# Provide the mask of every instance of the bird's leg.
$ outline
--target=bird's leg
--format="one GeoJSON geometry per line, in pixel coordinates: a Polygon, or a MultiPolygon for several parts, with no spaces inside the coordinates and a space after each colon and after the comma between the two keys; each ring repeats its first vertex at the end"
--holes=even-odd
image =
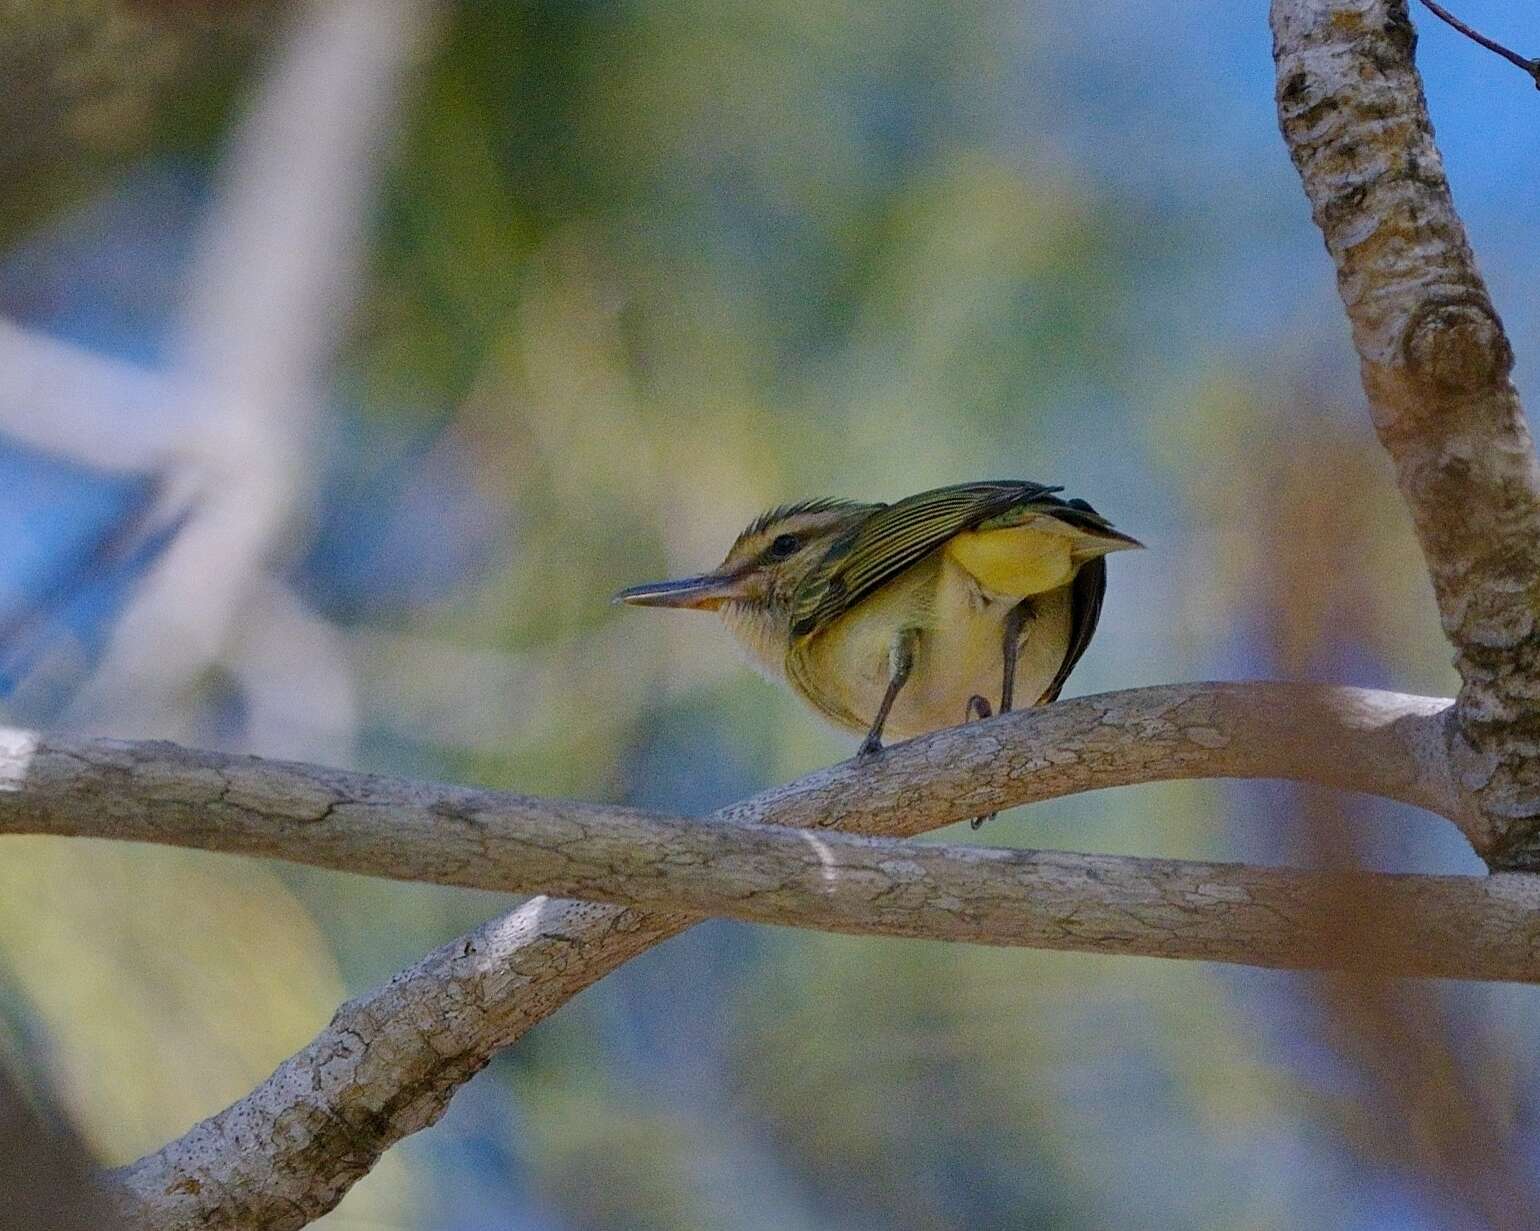
{"type": "MultiPolygon", "coordinates": [[[[1006,616],[1003,627],[1003,673],[1000,714],[1012,711],[1014,683],[1022,630],[1034,614],[1032,600],[1028,598],[1018,603],[1006,616]]],[[[968,717],[972,718],[976,703],[981,712],[980,717],[991,717],[988,703],[985,698],[975,695],[969,700],[968,717]]],[[[987,821],[993,819],[998,813],[971,818],[970,827],[976,831],[987,821]]]]}
{"type": "Polygon", "coordinates": [[[890,650],[890,677],[888,685],[872,725],[856,754],[857,760],[866,760],[876,755],[882,748],[881,735],[894,701],[910,675],[913,665],[918,633],[912,629],[904,629],[897,635],[890,650]]]}
{"type": "Polygon", "coordinates": [[[1017,604],[1006,616],[1003,627],[1003,675],[1001,695],[1000,714],[1010,712],[1013,707],[1014,684],[1022,631],[1026,624],[1034,617],[1035,611],[1032,599],[1027,597],[1017,604]]]}

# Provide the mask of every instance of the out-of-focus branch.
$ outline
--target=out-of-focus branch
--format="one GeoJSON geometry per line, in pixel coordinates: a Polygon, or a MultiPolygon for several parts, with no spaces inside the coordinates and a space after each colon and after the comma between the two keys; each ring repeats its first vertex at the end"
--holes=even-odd
{"type": "Polygon", "coordinates": [[[1281,128],[1336,269],[1377,431],[1392,459],[1418,534],[1463,683],[1450,735],[1461,781],[1473,794],[1481,818],[1476,847],[1493,866],[1530,867],[1540,864],[1540,636],[1540,470],[1510,373],[1513,355],[1453,206],[1414,62],[1415,35],[1404,0],[1273,0],[1271,11],[1281,128]]]}
{"type": "MultiPolygon", "coordinates": [[[[1340,1097],[1312,1102],[1311,1118],[1339,1130],[1341,1147],[1375,1166],[1400,1164],[1437,1209],[1445,1231],[1519,1231],[1532,1225],[1536,1196],[1525,1159],[1524,1128],[1503,1110],[1508,1090],[1491,1076],[1518,1062],[1502,1032],[1463,1029],[1455,1004],[1476,999],[1471,988],[1453,989],[1395,977],[1401,968],[1394,895],[1354,889],[1355,877],[1343,876],[1338,891],[1321,894],[1314,915],[1321,953],[1342,959],[1327,976],[1252,988],[1254,1014],[1269,1016],[1277,1000],[1303,1002],[1309,1009],[1292,1013],[1290,1052],[1309,1052],[1315,1068],[1323,1049],[1332,1055],[1340,1097]]],[[[1250,583],[1262,641],[1271,646],[1274,665],[1290,677],[1307,677],[1373,643],[1375,570],[1362,567],[1375,545],[1373,529],[1358,515],[1363,467],[1344,458],[1335,432],[1322,435],[1303,427],[1286,452],[1250,478],[1257,497],[1257,535],[1250,583]]],[[[1361,798],[1305,786],[1279,791],[1268,801],[1290,819],[1281,847],[1312,867],[1343,872],[1360,869],[1376,846],[1376,826],[1366,823],[1361,798]]]]}
{"type": "Polygon", "coordinates": [[[120,1225],[90,1153],[69,1126],[50,1114],[53,1108],[37,1106],[6,1069],[0,1065],[0,1231],[112,1231],[120,1225]]]}
{"type": "Polygon", "coordinates": [[[163,377],[138,365],[105,356],[0,318],[0,432],[21,442],[108,471],[150,472],[167,465],[176,439],[191,428],[191,423],[176,413],[178,406],[163,377]]]}
{"type": "Polygon", "coordinates": [[[197,510],[166,549],[114,630],[107,654],[68,714],[73,726],[181,734],[186,690],[214,665],[244,680],[260,674],[266,688],[248,699],[267,709],[253,723],[264,732],[303,731],[303,735],[264,744],[267,751],[317,747],[344,756],[352,727],[351,688],[341,653],[332,652],[323,672],[335,686],[324,691],[296,663],[250,663],[243,630],[294,619],[295,606],[271,581],[295,524],[307,508],[314,471],[313,430],[332,353],[352,298],[383,145],[392,129],[403,77],[417,57],[435,7],[430,0],[379,5],[369,0],[307,0],[293,9],[293,26],[237,130],[195,259],[165,384],[168,398],[196,410],[162,468],[166,488],[196,501],[197,510]]]}
{"type": "MultiPolygon", "coordinates": [[[[542,897],[432,955],[407,974],[344,1009],[336,1023],[246,1098],[123,1172],[146,1227],[297,1226],[327,1210],[394,1141],[435,1121],[457,1089],[494,1053],[618,964],[694,922],[697,916],[542,897]]],[[[928,736],[887,750],[876,765],[840,765],[723,811],[717,820],[911,834],[996,807],[1137,781],[1208,776],[1282,776],[1365,790],[1461,815],[1442,751],[1447,702],[1360,690],[1263,684],[1173,685],[1068,701],[928,736]]],[[[561,846],[633,812],[400,782],[147,745],[20,740],[12,744],[0,798],[0,828],[180,841],[378,872],[410,866],[456,883],[482,884],[520,828],[545,826],[557,849],[535,852],[548,866],[568,860],[561,846]]],[[[1174,918],[1144,917],[1168,947],[1214,897],[1242,929],[1249,910],[1261,930],[1278,895],[1264,885],[1221,884],[1213,870],[1148,865],[1110,894],[1111,914],[1075,941],[1100,950],[1120,942],[1161,893],[1188,894],[1174,918]]],[[[1080,929],[1078,889],[1039,919],[1060,941],[1080,929]]],[[[1122,873],[1085,863],[1081,885],[1091,900],[1122,873]]],[[[803,907],[825,909],[830,891],[804,863],[803,907]]],[[[684,870],[702,857],[672,847],[700,834],[671,830],[669,858],[684,870]]],[[[755,878],[758,834],[727,873],[755,878]]],[[[1492,928],[1523,943],[1519,920],[1492,928]]],[[[817,840],[808,835],[791,841],[804,859],[817,840]]],[[[632,868],[639,884],[650,876],[645,858],[632,868]]],[[[840,890],[861,897],[860,878],[840,890]]],[[[949,913],[938,896],[934,919],[949,913]]]]}
{"type": "Polygon", "coordinates": [[[0,429],[36,447],[101,468],[138,471],[155,477],[156,506],[137,514],[143,524],[113,531],[122,540],[174,524],[178,527],[117,623],[102,664],[75,700],[66,720],[76,727],[180,735],[188,686],[218,665],[247,686],[254,736],[268,752],[318,748],[343,756],[353,725],[352,689],[339,639],[317,626],[274,578],[294,524],[304,516],[313,474],[312,430],[333,349],[352,297],[373,190],[405,73],[416,59],[435,10],[432,0],[407,0],[382,6],[367,0],[307,0],[293,9],[294,26],[236,134],[193,266],[168,373],[151,373],[0,321],[0,429]],[[274,626],[300,630],[303,660],[266,653],[274,626]]]}

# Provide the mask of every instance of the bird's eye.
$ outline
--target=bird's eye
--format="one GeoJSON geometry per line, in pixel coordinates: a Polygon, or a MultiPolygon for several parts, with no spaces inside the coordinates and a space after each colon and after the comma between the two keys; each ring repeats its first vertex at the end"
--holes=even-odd
{"type": "Polygon", "coordinates": [[[795,553],[801,545],[799,537],[793,534],[782,534],[775,538],[769,547],[769,553],[772,558],[779,559],[784,559],[795,553]]]}

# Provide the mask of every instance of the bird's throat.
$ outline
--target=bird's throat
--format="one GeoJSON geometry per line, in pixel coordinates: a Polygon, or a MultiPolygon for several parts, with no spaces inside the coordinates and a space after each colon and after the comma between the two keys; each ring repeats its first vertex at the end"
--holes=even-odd
{"type": "Polygon", "coordinates": [[[723,621],[753,666],[769,679],[779,682],[785,678],[785,659],[790,643],[789,613],[770,605],[728,601],[719,611],[723,621]]]}

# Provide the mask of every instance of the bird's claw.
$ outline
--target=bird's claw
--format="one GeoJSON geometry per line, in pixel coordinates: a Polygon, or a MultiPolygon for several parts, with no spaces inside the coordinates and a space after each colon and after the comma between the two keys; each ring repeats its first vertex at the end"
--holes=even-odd
{"type": "MultiPolygon", "coordinates": [[[[988,699],[978,693],[970,696],[966,709],[965,721],[981,720],[993,717],[993,711],[988,699]]],[[[992,813],[970,819],[970,828],[976,832],[987,821],[995,817],[998,813],[992,813]]]]}

